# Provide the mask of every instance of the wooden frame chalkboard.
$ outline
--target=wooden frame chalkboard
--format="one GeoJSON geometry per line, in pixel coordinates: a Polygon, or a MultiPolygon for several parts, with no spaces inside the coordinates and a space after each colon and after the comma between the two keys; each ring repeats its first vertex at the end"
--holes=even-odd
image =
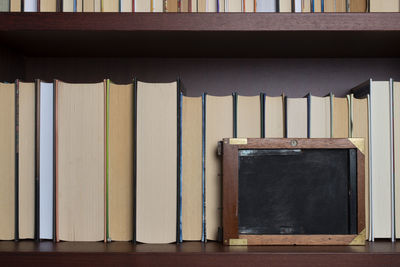
{"type": "Polygon", "coordinates": [[[365,245],[365,190],[364,185],[365,181],[364,156],[364,140],[360,138],[336,139],[283,139],[231,138],[225,139],[220,143],[220,152],[222,155],[222,202],[223,210],[222,214],[223,234],[223,243],[226,245],[365,245]],[[288,151],[329,151],[347,150],[353,154],[353,157],[348,157],[349,179],[348,187],[353,186],[353,195],[348,197],[353,200],[349,205],[349,210],[352,210],[354,215],[352,230],[347,233],[342,233],[306,234],[278,233],[269,234],[255,232],[248,234],[239,231],[239,219],[240,215],[239,202],[239,173],[240,157],[241,151],[251,151],[272,150],[277,151],[281,150],[288,151]]]}

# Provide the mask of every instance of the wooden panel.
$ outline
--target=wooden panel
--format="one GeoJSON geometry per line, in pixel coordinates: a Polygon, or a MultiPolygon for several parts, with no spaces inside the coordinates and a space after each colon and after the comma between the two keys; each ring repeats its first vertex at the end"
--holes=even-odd
{"type": "Polygon", "coordinates": [[[109,96],[109,141],[108,145],[109,153],[109,159],[108,202],[108,208],[109,236],[111,240],[120,241],[127,241],[132,240],[134,223],[133,218],[133,160],[134,151],[133,142],[134,103],[133,94],[134,96],[133,84],[121,85],[110,83],[109,96]]]}
{"type": "Polygon", "coordinates": [[[35,99],[35,84],[19,82],[19,129],[19,140],[18,149],[19,155],[18,160],[18,164],[19,206],[19,238],[34,238],[35,214],[35,114],[36,110],[35,99]]]}
{"type": "Polygon", "coordinates": [[[57,162],[58,168],[57,172],[58,216],[58,239],[68,241],[97,241],[104,240],[104,188],[105,180],[104,165],[105,145],[104,126],[105,94],[104,83],[90,84],[69,84],[58,81],[57,96],[57,144],[57,162]]]}
{"type": "Polygon", "coordinates": [[[137,115],[136,126],[137,124],[136,156],[136,241],[146,243],[168,243],[176,241],[177,207],[177,115],[177,82],[155,84],[151,83],[138,82],[137,89],[137,115]]]}
{"type": "Polygon", "coordinates": [[[295,235],[270,235],[266,236],[248,235],[239,235],[239,238],[243,239],[247,239],[248,245],[348,245],[358,235],[295,235]]]}
{"type": "Polygon", "coordinates": [[[2,140],[0,143],[0,193],[0,240],[10,240],[14,239],[15,229],[15,84],[10,84],[0,83],[0,140],[2,140]]]}
{"type": "Polygon", "coordinates": [[[202,175],[203,171],[202,156],[203,151],[202,128],[202,97],[189,97],[183,96],[182,103],[182,232],[183,240],[198,240],[202,239],[203,215],[203,192],[202,175]]]}

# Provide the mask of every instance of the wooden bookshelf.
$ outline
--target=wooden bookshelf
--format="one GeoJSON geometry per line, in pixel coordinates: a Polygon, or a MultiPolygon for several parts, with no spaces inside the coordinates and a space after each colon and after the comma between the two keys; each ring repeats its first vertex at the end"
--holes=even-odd
{"type": "MultiPolygon", "coordinates": [[[[79,13],[0,13],[0,80],[11,82],[18,78],[27,81],[37,78],[45,80],[59,79],[69,82],[97,82],[107,78],[118,83],[130,83],[135,76],[140,80],[156,82],[171,81],[179,76],[182,80],[188,95],[197,96],[204,92],[215,95],[226,95],[234,91],[244,95],[253,95],[264,92],[270,95],[278,95],[283,92],[290,97],[300,97],[309,92],[320,97],[332,91],[336,96],[344,96],[348,90],[370,78],[377,80],[400,79],[400,13],[339,13],[313,14],[255,13],[243,14],[235,13],[217,14],[151,13],[147,14],[79,13]]],[[[179,245],[134,245],[125,242],[105,243],[60,243],[23,241],[19,242],[0,242],[0,266],[11,266],[40,264],[44,266],[67,266],[84,264],[101,266],[146,264],[150,266],[188,266],[263,266],[267,265],[294,266],[316,266],[320,265],[343,266],[400,265],[400,245],[383,242],[368,243],[366,247],[320,247],[316,246],[306,247],[225,247],[216,243],[185,242],[179,245]]]]}
{"type": "Polygon", "coordinates": [[[47,241],[38,243],[33,241],[22,241],[18,242],[0,242],[0,265],[5,266],[32,266],[36,265],[45,266],[81,266],[85,265],[98,266],[196,266],[284,266],[364,266],[400,266],[400,243],[392,244],[388,242],[381,242],[369,243],[365,246],[249,246],[227,247],[214,242],[203,244],[199,242],[188,242],[177,245],[173,244],[161,245],[149,245],[145,244],[135,245],[129,242],[115,242],[107,244],[99,242],[70,242],[54,243],[47,241]]]}

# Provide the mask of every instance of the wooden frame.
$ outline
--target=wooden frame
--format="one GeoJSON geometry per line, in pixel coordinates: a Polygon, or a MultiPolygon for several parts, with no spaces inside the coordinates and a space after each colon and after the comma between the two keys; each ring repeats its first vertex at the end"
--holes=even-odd
{"type": "Polygon", "coordinates": [[[364,139],[360,138],[338,139],[298,139],[294,138],[284,139],[263,139],[253,138],[243,139],[232,138],[223,140],[221,149],[222,157],[222,200],[223,210],[222,214],[223,234],[223,241],[224,245],[365,245],[365,200],[364,183],[365,179],[364,158],[364,139]],[[357,234],[341,235],[243,235],[239,234],[238,208],[239,162],[239,156],[238,151],[242,149],[295,149],[357,149],[357,234]]]}

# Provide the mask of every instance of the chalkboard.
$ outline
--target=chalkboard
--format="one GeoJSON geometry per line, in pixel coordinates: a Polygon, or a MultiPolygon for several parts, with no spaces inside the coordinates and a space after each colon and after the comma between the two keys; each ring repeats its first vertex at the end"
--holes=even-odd
{"type": "Polygon", "coordinates": [[[238,197],[238,220],[239,234],[248,235],[292,235],[333,234],[338,235],[357,234],[357,149],[245,149],[238,151],[239,160],[238,197]]]}

